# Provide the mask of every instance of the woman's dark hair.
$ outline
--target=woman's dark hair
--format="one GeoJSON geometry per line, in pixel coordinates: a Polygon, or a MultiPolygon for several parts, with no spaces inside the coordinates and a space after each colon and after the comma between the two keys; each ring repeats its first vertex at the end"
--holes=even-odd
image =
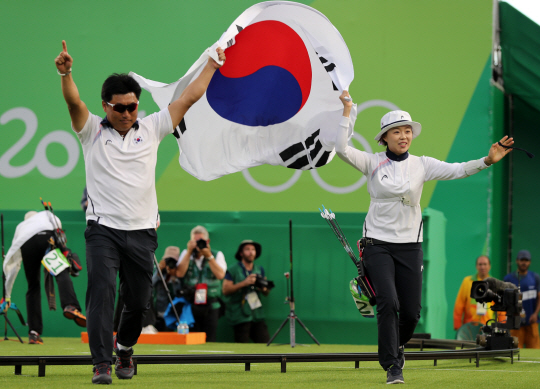
{"type": "Polygon", "coordinates": [[[136,96],[138,101],[141,93],[141,88],[139,84],[131,77],[127,74],[123,73],[122,74],[114,73],[105,80],[102,87],[101,97],[103,101],[108,102],[111,100],[113,95],[117,94],[122,95],[127,94],[133,92],[136,96]]]}

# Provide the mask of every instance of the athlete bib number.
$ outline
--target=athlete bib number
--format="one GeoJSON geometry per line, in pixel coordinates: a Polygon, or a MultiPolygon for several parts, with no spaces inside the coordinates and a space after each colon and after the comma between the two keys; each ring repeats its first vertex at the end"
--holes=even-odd
{"type": "Polygon", "coordinates": [[[60,273],[67,268],[69,268],[69,264],[67,260],[60,250],[60,249],[56,248],[56,249],[49,251],[43,258],[41,262],[46,269],[51,275],[56,276],[60,273]]]}

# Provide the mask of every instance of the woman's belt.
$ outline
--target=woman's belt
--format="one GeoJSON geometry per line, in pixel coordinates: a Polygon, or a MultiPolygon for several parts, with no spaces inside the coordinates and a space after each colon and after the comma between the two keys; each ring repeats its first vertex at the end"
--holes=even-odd
{"type": "Polygon", "coordinates": [[[405,205],[410,206],[416,206],[417,204],[413,205],[409,196],[407,195],[404,196],[389,198],[380,199],[376,198],[371,198],[371,202],[378,203],[386,203],[397,202],[401,202],[405,205]]]}

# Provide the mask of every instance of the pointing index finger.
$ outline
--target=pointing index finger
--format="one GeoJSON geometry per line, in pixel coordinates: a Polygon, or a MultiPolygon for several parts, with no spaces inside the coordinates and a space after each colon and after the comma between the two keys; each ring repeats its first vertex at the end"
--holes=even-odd
{"type": "Polygon", "coordinates": [[[62,43],[63,48],[63,52],[67,53],[67,46],[65,40],[63,40],[62,43]]]}

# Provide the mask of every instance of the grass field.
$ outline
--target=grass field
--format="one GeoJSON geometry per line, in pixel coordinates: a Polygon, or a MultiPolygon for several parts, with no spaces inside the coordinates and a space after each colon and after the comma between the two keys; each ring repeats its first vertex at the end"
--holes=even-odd
{"type": "MultiPolygon", "coordinates": [[[[117,380],[113,371],[113,385],[133,388],[160,389],[172,387],[190,388],[282,388],[327,388],[376,387],[385,384],[386,375],[377,362],[360,362],[360,369],[356,370],[353,362],[330,362],[326,363],[287,363],[287,373],[280,373],[280,364],[252,364],[249,372],[244,372],[244,364],[166,365],[139,365],[137,375],[131,380],[117,380]]],[[[511,364],[509,358],[481,359],[479,368],[467,360],[439,360],[437,366],[433,367],[433,361],[407,361],[404,373],[406,385],[420,388],[473,388],[477,387],[504,388],[518,387],[531,388],[540,387],[540,350],[521,350],[521,360],[511,364]]],[[[298,353],[376,352],[376,346],[332,345],[300,345],[293,349],[288,345],[273,345],[269,346],[250,344],[244,345],[225,343],[210,343],[203,345],[136,345],[135,354],[197,354],[298,353]]],[[[46,377],[38,377],[38,366],[22,366],[22,376],[14,376],[14,366],[0,366],[0,388],[76,388],[91,385],[91,366],[46,366],[46,377]]],[[[89,355],[88,345],[75,338],[44,338],[44,345],[32,345],[9,342],[0,342],[0,355],[89,355]]]]}

